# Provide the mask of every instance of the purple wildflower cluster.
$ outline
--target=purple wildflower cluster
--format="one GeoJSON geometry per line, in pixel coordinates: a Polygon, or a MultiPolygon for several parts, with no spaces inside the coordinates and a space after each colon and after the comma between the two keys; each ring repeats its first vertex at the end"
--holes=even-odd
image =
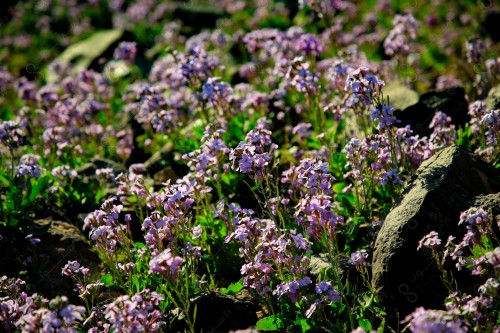
{"type": "Polygon", "coordinates": [[[267,128],[267,123],[262,119],[258,122],[257,126],[246,135],[247,142],[240,142],[236,148],[230,150],[229,159],[231,162],[231,167],[237,171],[248,174],[253,178],[262,179],[267,176],[269,176],[265,170],[270,164],[273,158],[273,153],[276,149],[277,145],[272,143],[271,138],[271,132],[267,128]]]}
{"type": "Polygon", "coordinates": [[[44,170],[39,164],[40,156],[32,154],[25,154],[20,158],[20,162],[17,166],[17,171],[16,175],[19,177],[27,176],[30,178],[39,178],[42,170],[44,170]]]}
{"type": "Polygon", "coordinates": [[[224,163],[225,157],[229,154],[229,149],[225,144],[222,138],[225,132],[224,130],[220,129],[213,131],[208,124],[201,140],[202,144],[200,148],[188,154],[184,154],[182,158],[188,161],[187,164],[192,170],[191,176],[195,179],[197,179],[200,185],[204,185],[210,180],[220,181],[220,172],[226,172],[229,168],[229,164],[224,163]]]}
{"type": "Polygon", "coordinates": [[[484,100],[479,100],[470,104],[468,114],[471,116],[470,125],[473,135],[480,138],[483,143],[480,147],[477,148],[475,152],[487,160],[493,160],[498,151],[497,146],[500,139],[500,110],[488,110],[484,100]]]}
{"type": "Polygon", "coordinates": [[[412,51],[412,47],[413,43],[416,38],[417,34],[418,24],[412,14],[408,14],[404,15],[396,15],[393,21],[393,28],[388,35],[384,41],[384,45],[385,53],[390,56],[396,56],[394,55],[404,56],[408,56],[412,51]]]}
{"type": "Polygon", "coordinates": [[[203,47],[196,45],[196,46],[189,48],[185,54],[182,54],[180,61],[180,70],[185,83],[189,83],[193,87],[199,87],[202,83],[207,81],[219,67],[219,61],[215,58],[209,55],[203,47]]]}
{"type": "Polygon", "coordinates": [[[291,63],[288,71],[285,78],[289,80],[289,84],[297,89],[298,92],[305,93],[309,95],[317,95],[319,87],[317,83],[318,79],[318,75],[310,72],[309,69],[310,64],[307,62],[303,62],[303,57],[298,57],[293,59],[291,63]]]}
{"type": "Polygon", "coordinates": [[[368,258],[368,254],[366,250],[362,250],[351,253],[350,260],[349,258],[348,263],[352,265],[358,270],[359,270],[363,267],[367,266],[366,258],[367,259],[368,258]]]}
{"type": "Polygon", "coordinates": [[[224,116],[225,112],[230,109],[233,102],[235,98],[232,89],[230,85],[224,82],[220,81],[220,79],[215,77],[210,77],[203,83],[202,88],[201,96],[202,100],[211,104],[214,108],[218,110],[219,116],[224,116]]]}
{"type": "Polygon", "coordinates": [[[287,190],[287,194],[293,199],[297,201],[305,196],[324,195],[330,195],[333,193],[332,186],[335,179],[328,171],[328,163],[318,159],[305,158],[301,160],[299,166],[292,166],[282,174],[281,182],[285,184],[289,184],[290,188],[287,190]]]}
{"type": "Polygon", "coordinates": [[[182,257],[172,255],[170,247],[168,248],[152,258],[149,264],[150,267],[149,270],[150,273],[158,273],[170,279],[175,281],[177,277],[179,271],[179,267],[182,262],[182,257]]]}
{"type": "MultiPolygon", "coordinates": [[[[313,281],[307,276],[309,260],[306,254],[312,252],[310,248],[311,242],[301,234],[293,230],[280,230],[276,225],[273,220],[256,218],[252,210],[246,210],[231,204],[228,208],[233,215],[232,226],[232,231],[226,238],[226,242],[232,241],[240,244],[240,252],[246,261],[240,271],[244,276],[244,285],[256,290],[261,296],[272,292],[278,299],[286,295],[291,302],[295,303],[305,298],[307,293],[307,286],[312,285],[313,281]],[[288,274],[290,278],[277,283],[275,289],[270,289],[280,274],[288,274]]],[[[318,305],[326,301],[339,301],[340,297],[330,282],[323,281],[316,285],[316,297],[306,315],[310,317],[318,305]]]]}
{"type": "Polygon", "coordinates": [[[160,332],[162,313],[157,309],[159,302],[163,300],[163,296],[156,292],[146,289],[132,296],[126,295],[119,297],[105,307],[104,316],[109,323],[104,330],[96,329],[88,331],[93,333],[114,331],[125,332],[160,332]]]}
{"type": "Polygon", "coordinates": [[[259,55],[259,63],[268,63],[273,60],[284,59],[293,59],[294,57],[303,55],[316,57],[322,50],[321,42],[313,34],[305,33],[298,27],[291,27],[287,32],[282,32],[275,29],[268,29],[254,30],[244,36],[243,41],[247,49],[250,53],[259,55]]]}
{"type": "Polygon", "coordinates": [[[337,216],[334,211],[335,205],[333,202],[331,197],[326,195],[313,195],[309,196],[307,195],[301,199],[296,207],[298,209],[295,213],[298,225],[303,227],[307,235],[319,240],[325,235],[331,239],[335,238],[336,231],[338,224],[344,223],[344,218],[341,216],[337,216]]]}
{"type": "Polygon", "coordinates": [[[0,320],[2,324],[2,328],[7,332],[18,330],[25,332],[39,332],[43,333],[60,332],[74,333],[78,332],[74,327],[75,324],[83,321],[83,315],[86,309],[82,306],[76,306],[69,303],[67,297],[58,297],[50,301],[36,294],[30,295],[21,290],[26,281],[18,279],[16,280],[4,276],[0,278],[0,320]]]}
{"type": "Polygon", "coordinates": [[[122,60],[128,64],[134,64],[137,53],[137,43],[133,42],[121,42],[115,50],[114,53],[114,58],[118,60],[122,60]]]}
{"type": "Polygon", "coordinates": [[[346,145],[343,151],[345,152],[348,160],[347,166],[352,169],[343,176],[352,179],[361,186],[364,186],[363,181],[367,174],[380,185],[385,185],[391,182],[395,184],[402,184],[402,180],[398,177],[398,171],[392,159],[391,152],[391,146],[388,136],[381,134],[376,134],[371,137],[362,140],[356,139],[351,139],[346,145]]]}
{"type": "Polygon", "coordinates": [[[446,298],[446,311],[425,310],[419,307],[407,318],[407,322],[411,320],[411,332],[422,332],[434,329],[439,329],[443,331],[468,331],[472,328],[475,332],[481,327],[497,332],[500,328],[491,316],[491,312],[499,286],[498,279],[498,267],[500,267],[500,248],[498,247],[479,256],[474,248],[485,246],[485,237],[492,237],[491,216],[482,208],[473,207],[461,213],[458,225],[465,224],[467,230],[460,244],[453,244],[455,237],[449,235],[441,260],[438,256],[438,248],[441,242],[437,233],[433,231],[420,240],[418,250],[424,247],[431,248],[440,267],[449,258],[456,262],[456,267],[459,272],[465,267],[470,270],[470,274],[480,276],[485,279],[483,284],[477,290],[479,294],[475,296],[454,292],[446,298]]]}
{"type": "MultiPolygon", "coordinates": [[[[349,107],[359,103],[364,106],[368,106],[372,104],[380,97],[382,89],[385,85],[384,81],[379,80],[377,77],[369,73],[369,68],[365,67],[359,67],[351,73],[346,76],[344,91],[351,93],[352,99],[347,101],[346,104],[349,107]]],[[[378,110],[375,115],[383,115],[383,110],[378,110]]],[[[390,110],[386,110],[387,113],[390,110]]]]}
{"type": "Polygon", "coordinates": [[[433,146],[431,149],[438,149],[449,145],[455,142],[457,135],[455,130],[455,126],[451,122],[451,117],[439,111],[435,113],[435,114],[429,126],[433,131],[429,139],[430,144],[433,146]]]}
{"type": "Polygon", "coordinates": [[[468,328],[465,322],[461,319],[443,312],[435,310],[427,310],[422,307],[418,307],[414,312],[407,316],[405,320],[410,323],[410,329],[412,333],[441,332],[461,332],[465,333],[468,332],[468,328]]]}
{"type": "Polygon", "coordinates": [[[24,132],[17,121],[5,121],[0,124],[0,142],[4,145],[10,150],[18,147],[23,144],[24,144],[25,140],[25,136],[24,132]]]}
{"type": "Polygon", "coordinates": [[[119,204],[115,205],[116,197],[112,197],[102,204],[100,209],[93,212],[86,217],[83,227],[83,230],[89,229],[89,237],[95,242],[97,247],[104,250],[109,254],[113,254],[116,250],[117,244],[123,243],[125,238],[125,233],[128,232],[128,226],[119,222],[119,218],[123,205],[119,204]]]}

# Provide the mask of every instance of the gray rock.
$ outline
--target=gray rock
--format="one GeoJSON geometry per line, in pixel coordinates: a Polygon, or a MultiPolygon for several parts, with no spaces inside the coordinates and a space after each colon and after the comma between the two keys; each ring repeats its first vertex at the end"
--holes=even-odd
{"type": "Polygon", "coordinates": [[[486,99],[486,104],[487,108],[493,110],[500,109],[500,84],[499,84],[490,90],[486,99]]]}
{"type": "Polygon", "coordinates": [[[468,209],[470,200],[478,195],[495,193],[499,191],[498,179],[500,179],[499,171],[471,153],[458,146],[454,145],[443,150],[422,164],[388,215],[376,239],[372,268],[372,285],[388,309],[397,309],[401,315],[406,315],[418,306],[437,308],[442,307],[447,292],[442,283],[434,261],[427,249],[417,251],[418,241],[431,231],[436,231],[444,240],[451,234],[461,238],[464,233],[463,226],[458,226],[460,212],[468,209]]]}
{"type": "Polygon", "coordinates": [[[383,90],[386,97],[389,97],[390,103],[394,105],[394,109],[403,110],[412,105],[416,104],[419,100],[419,96],[417,92],[408,88],[398,81],[394,81],[385,86],[383,90]]]}
{"type": "Polygon", "coordinates": [[[448,89],[427,92],[420,97],[418,103],[405,108],[404,110],[395,110],[394,115],[401,122],[397,125],[403,127],[409,124],[416,134],[423,136],[429,136],[432,132],[429,126],[435,113],[439,111],[443,112],[451,117],[453,124],[458,127],[463,127],[470,119],[468,112],[468,103],[465,97],[465,90],[460,87],[446,88],[448,89]]]}
{"type": "MultiPolygon", "coordinates": [[[[75,72],[81,69],[89,68],[90,65],[107,51],[114,49],[114,48],[120,40],[124,34],[124,30],[113,29],[115,30],[106,30],[97,32],[88,38],[84,40],[71,45],[63,52],[60,55],[56,60],[57,62],[65,64],[72,64],[75,72]]],[[[49,71],[47,74],[47,80],[52,83],[55,79],[55,75],[49,71]]]]}
{"type": "Polygon", "coordinates": [[[469,207],[481,207],[492,214],[493,222],[493,227],[498,233],[498,225],[495,220],[500,224],[500,192],[495,194],[485,195],[480,195],[472,199],[469,203],[469,207]]]}
{"type": "Polygon", "coordinates": [[[258,319],[256,313],[258,309],[254,303],[248,300],[239,299],[235,296],[225,295],[212,291],[202,293],[191,299],[191,310],[196,306],[197,312],[195,325],[196,331],[213,332],[227,332],[228,330],[243,329],[255,324],[258,319]]]}

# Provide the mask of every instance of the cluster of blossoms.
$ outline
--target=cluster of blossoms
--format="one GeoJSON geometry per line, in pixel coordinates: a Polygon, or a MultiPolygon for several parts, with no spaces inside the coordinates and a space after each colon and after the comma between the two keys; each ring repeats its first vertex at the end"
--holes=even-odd
{"type": "MultiPolygon", "coordinates": [[[[382,89],[385,85],[384,81],[369,73],[369,69],[366,67],[360,67],[348,74],[345,82],[344,91],[349,92],[345,97],[345,103],[347,107],[354,108],[355,105],[360,104],[363,106],[368,106],[377,102],[381,94],[382,89]]],[[[379,114],[384,110],[378,110],[379,114]]],[[[386,108],[386,113],[389,112],[386,108]]],[[[377,107],[381,107],[378,104],[377,107]]]]}
{"type": "Polygon", "coordinates": [[[494,319],[489,312],[493,309],[493,300],[498,283],[495,279],[488,279],[484,284],[478,287],[479,295],[477,296],[465,295],[466,294],[460,296],[458,292],[455,292],[448,296],[445,304],[447,316],[454,316],[464,318],[465,324],[471,327],[474,323],[473,331],[479,331],[481,326],[485,331],[494,332],[498,332],[500,326],[494,319]]]}
{"type": "Polygon", "coordinates": [[[101,249],[106,251],[109,254],[113,254],[115,251],[118,243],[123,243],[124,239],[124,233],[128,231],[128,225],[120,224],[119,219],[120,213],[123,208],[122,204],[116,205],[114,202],[116,201],[116,197],[112,197],[104,202],[99,210],[94,211],[87,216],[84,221],[83,230],[90,229],[89,235],[92,240],[96,242],[96,246],[101,249]]]}
{"type": "Polygon", "coordinates": [[[229,149],[225,144],[222,138],[225,132],[224,130],[220,129],[213,131],[208,124],[201,140],[202,144],[200,148],[181,157],[189,162],[187,164],[192,170],[192,176],[199,181],[200,184],[204,184],[209,180],[213,179],[219,181],[220,174],[221,170],[225,172],[229,169],[229,165],[223,163],[224,157],[229,153],[229,149]]]}
{"type": "Polygon", "coordinates": [[[40,172],[44,169],[39,165],[40,155],[26,154],[20,158],[20,162],[17,166],[17,171],[16,173],[17,177],[22,177],[26,175],[30,178],[34,178],[36,179],[40,177],[40,172]]]}
{"type": "Polygon", "coordinates": [[[259,121],[256,127],[245,136],[248,143],[240,142],[236,148],[230,150],[229,160],[232,162],[231,167],[237,171],[248,174],[252,177],[256,177],[258,179],[262,179],[268,176],[265,170],[270,163],[273,157],[273,154],[277,147],[277,145],[272,143],[271,138],[271,133],[267,128],[266,130],[267,124],[263,121],[259,121]]]}
{"type": "Polygon", "coordinates": [[[14,280],[4,276],[0,278],[0,316],[1,328],[7,332],[18,330],[25,332],[39,332],[43,333],[60,332],[74,333],[79,332],[73,327],[77,323],[83,321],[82,315],[86,312],[84,306],[77,306],[70,304],[65,296],[56,298],[50,301],[35,294],[29,295],[21,290],[21,286],[26,283],[20,279],[14,280]]]}
{"type": "Polygon", "coordinates": [[[164,275],[168,275],[173,280],[176,278],[178,267],[184,258],[192,258],[197,259],[201,257],[201,247],[193,245],[192,240],[200,237],[203,231],[200,225],[192,227],[190,210],[195,201],[194,197],[200,194],[203,189],[198,186],[195,181],[191,181],[187,178],[189,175],[180,180],[177,184],[170,185],[168,182],[163,192],[159,193],[155,192],[148,199],[147,205],[149,209],[154,210],[151,215],[145,218],[142,224],[142,230],[146,231],[144,238],[152,255],[150,263],[150,272],[154,271],[164,275]],[[179,249],[183,258],[175,255],[179,249]]]}
{"type": "Polygon", "coordinates": [[[343,223],[344,222],[344,218],[335,214],[334,210],[335,206],[330,196],[324,195],[307,195],[301,199],[296,207],[297,208],[295,215],[299,226],[303,226],[307,235],[319,240],[325,235],[332,239],[335,238],[335,234],[338,224],[343,223]]]}
{"type": "Polygon", "coordinates": [[[390,56],[399,55],[404,56],[408,56],[412,51],[412,44],[415,40],[417,34],[418,24],[412,14],[408,14],[404,15],[396,15],[393,21],[393,28],[388,35],[384,41],[384,45],[385,53],[390,56]]]}
{"type": "Polygon", "coordinates": [[[233,90],[230,85],[224,82],[220,81],[220,78],[214,77],[210,77],[203,83],[202,88],[201,97],[203,101],[208,102],[216,109],[217,109],[220,116],[223,116],[227,111],[231,109],[231,106],[235,100],[233,90]]]}
{"type": "Polygon", "coordinates": [[[366,250],[362,249],[362,250],[351,253],[350,260],[349,258],[348,263],[352,265],[358,270],[359,270],[363,267],[367,266],[366,258],[367,259],[368,258],[368,254],[366,250]]]}
{"type": "Polygon", "coordinates": [[[303,61],[303,57],[296,57],[291,63],[288,71],[285,78],[290,85],[296,88],[298,92],[303,93],[310,95],[317,95],[319,88],[318,83],[318,75],[310,72],[309,68],[310,64],[303,61]]]}
{"type": "Polygon", "coordinates": [[[283,269],[287,269],[294,277],[292,281],[281,282],[273,293],[280,297],[286,294],[294,303],[300,298],[297,292],[299,287],[312,283],[310,279],[306,276],[309,259],[304,255],[311,251],[309,247],[310,242],[294,231],[279,233],[275,224],[272,220],[262,219],[253,216],[254,211],[242,209],[238,206],[230,205],[229,209],[233,215],[231,232],[226,238],[226,242],[234,241],[241,244],[240,251],[246,262],[241,269],[241,273],[245,276],[244,285],[254,289],[262,295],[271,291],[270,286],[271,281],[276,277],[277,264],[283,269]]]}
{"type": "Polygon", "coordinates": [[[459,225],[465,222],[467,231],[463,238],[462,245],[464,246],[476,244],[480,242],[482,234],[491,234],[490,215],[483,208],[479,207],[480,208],[473,207],[461,213],[460,218],[459,225]]]}
{"type": "Polygon", "coordinates": [[[468,40],[465,42],[466,58],[467,62],[471,64],[478,64],[482,62],[483,56],[487,49],[486,45],[482,39],[478,38],[476,39],[468,40]]]}
{"type": "Polygon", "coordinates": [[[455,126],[451,122],[451,117],[440,111],[435,113],[433,118],[429,126],[433,131],[429,139],[429,143],[430,143],[432,147],[431,149],[435,150],[449,145],[455,142],[457,135],[455,130],[455,126]]]}
{"type": "Polygon", "coordinates": [[[204,82],[213,76],[214,71],[219,68],[219,61],[215,58],[209,55],[207,51],[202,46],[195,45],[195,46],[188,48],[185,54],[182,54],[180,61],[180,70],[185,83],[189,84],[193,87],[197,87],[204,82]]]}
{"type": "Polygon", "coordinates": [[[422,307],[419,307],[406,317],[405,321],[410,323],[410,329],[412,333],[441,332],[451,332],[464,333],[468,332],[468,328],[465,322],[461,319],[442,311],[432,310],[427,310],[422,307]]]}
{"type": "Polygon", "coordinates": [[[380,131],[389,130],[397,121],[396,117],[393,114],[393,105],[381,105],[372,109],[370,117],[371,120],[378,122],[376,128],[380,131]]]}
{"type": "Polygon", "coordinates": [[[474,136],[484,140],[484,146],[481,146],[476,149],[475,153],[480,155],[489,161],[493,160],[498,149],[497,148],[500,137],[500,110],[488,110],[484,100],[479,100],[470,104],[468,113],[471,118],[470,123],[470,127],[474,136]],[[480,137],[484,134],[484,138],[480,137]]]}
{"type": "Polygon", "coordinates": [[[182,257],[176,256],[173,255],[170,248],[167,249],[152,258],[149,264],[149,273],[158,273],[170,279],[175,281],[177,277],[179,271],[179,267],[183,261],[182,257]]]}
{"type": "MultiPolygon", "coordinates": [[[[254,216],[254,211],[246,210],[234,205],[229,205],[228,210],[233,213],[232,230],[226,238],[226,242],[234,241],[240,244],[240,252],[246,261],[240,271],[244,276],[244,286],[255,289],[261,296],[271,292],[278,298],[286,296],[293,304],[304,299],[307,287],[313,283],[307,275],[309,263],[310,262],[306,254],[312,252],[310,248],[311,242],[302,235],[294,230],[279,230],[273,220],[265,219],[260,219],[254,216]],[[278,277],[278,272],[291,276],[287,280],[275,282],[278,277]],[[277,283],[273,291],[271,287],[273,283],[277,283]]],[[[306,315],[310,317],[318,305],[326,301],[337,301],[341,298],[330,282],[322,281],[316,287],[316,297],[306,315]]],[[[219,212],[224,208],[219,207],[219,212]]]]}
{"type": "Polygon", "coordinates": [[[24,144],[25,138],[24,132],[17,121],[13,121],[5,121],[0,124],[0,143],[1,143],[11,150],[20,146],[24,144]]]}
{"type": "Polygon", "coordinates": [[[418,244],[417,250],[419,250],[423,247],[431,248],[431,249],[435,248],[441,244],[441,241],[437,232],[433,231],[430,232],[430,233],[425,236],[419,241],[419,246],[418,244]]]}
{"type": "Polygon", "coordinates": [[[379,185],[386,185],[391,179],[393,184],[402,184],[402,180],[399,178],[397,170],[392,161],[390,139],[384,134],[376,134],[362,140],[354,138],[347,143],[343,150],[346,154],[348,161],[346,165],[352,169],[343,176],[347,178],[352,177],[359,185],[363,186],[365,176],[370,175],[379,185]]]}
{"type": "Polygon", "coordinates": [[[137,53],[137,43],[133,42],[121,42],[115,50],[114,53],[114,58],[118,60],[121,60],[128,64],[134,64],[137,53]]]}
{"type": "Polygon", "coordinates": [[[89,269],[80,265],[77,261],[68,261],[68,263],[63,267],[62,272],[63,275],[68,276],[78,275],[87,276],[89,272],[89,269]]]}
{"type": "MultiPolygon", "coordinates": [[[[457,261],[456,266],[459,271],[466,265],[471,271],[471,275],[480,275],[486,277],[492,272],[494,277],[489,277],[478,289],[478,296],[464,295],[455,292],[448,296],[446,302],[446,313],[418,308],[406,320],[412,320],[410,329],[414,332],[425,332],[432,330],[467,332],[474,323],[474,331],[478,331],[480,327],[488,331],[497,332],[500,328],[493,318],[491,312],[499,285],[496,270],[500,265],[500,246],[478,258],[467,256],[465,252],[467,246],[483,245],[483,235],[488,235],[492,233],[489,214],[482,208],[473,207],[461,213],[459,224],[466,224],[467,231],[462,240],[458,245],[453,244],[454,236],[449,236],[446,244],[442,264],[447,257],[457,261]]],[[[434,252],[441,243],[437,233],[433,231],[420,240],[417,250],[424,246],[431,248],[434,252]]],[[[475,253],[472,249],[469,253],[475,253]]]]}
{"type": "Polygon", "coordinates": [[[140,84],[134,87],[135,97],[135,102],[125,96],[124,100],[132,102],[124,109],[135,114],[135,119],[144,126],[151,128],[159,134],[169,133],[180,126],[180,118],[185,105],[185,100],[177,94],[172,94],[168,99],[163,93],[159,86],[154,86],[147,84],[140,84]]]}
{"type": "Polygon", "coordinates": [[[316,57],[322,50],[321,42],[313,34],[305,33],[298,27],[293,27],[284,32],[274,29],[268,29],[254,30],[246,34],[243,39],[247,49],[251,54],[255,54],[259,53],[259,62],[265,64],[269,63],[272,60],[276,61],[280,59],[293,59],[294,57],[303,55],[316,57]]]}
{"type": "Polygon", "coordinates": [[[340,301],[340,294],[337,292],[329,281],[322,281],[315,286],[316,295],[320,298],[315,298],[311,305],[305,314],[307,318],[311,317],[317,308],[319,304],[326,302],[324,301],[336,302],[340,301]]]}
{"type": "Polygon", "coordinates": [[[78,175],[77,171],[73,170],[67,165],[61,165],[52,169],[51,174],[56,178],[62,181],[66,179],[74,179],[78,177],[78,175]]]}
{"type": "Polygon", "coordinates": [[[500,110],[491,110],[485,114],[481,120],[481,124],[487,129],[485,133],[487,143],[492,147],[497,146],[500,139],[500,110]]]}
{"type": "MultiPolygon", "coordinates": [[[[162,323],[162,314],[157,308],[163,299],[161,295],[153,291],[146,289],[132,296],[126,295],[119,297],[105,307],[104,316],[109,323],[112,330],[118,332],[160,332],[162,323]]],[[[99,332],[97,329],[89,332],[99,332]]]]}
{"type": "Polygon", "coordinates": [[[318,159],[313,159],[307,158],[301,160],[299,166],[292,166],[287,170],[283,172],[281,180],[282,183],[290,184],[290,188],[287,192],[291,197],[297,200],[306,195],[315,195],[320,194],[329,195],[333,193],[332,186],[335,179],[328,171],[328,163],[318,159]],[[296,193],[301,196],[297,198],[296,193]]]}

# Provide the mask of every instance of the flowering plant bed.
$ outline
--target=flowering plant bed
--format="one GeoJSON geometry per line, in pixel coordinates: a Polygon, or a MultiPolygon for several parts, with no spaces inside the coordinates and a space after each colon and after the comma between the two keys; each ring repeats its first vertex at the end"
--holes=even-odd
{"type": "Polygon", "coordinates": [[[0,111],[0,332],[219,332],[236,331],[347,332],[500,332],[500,190],[499,37],[495,25],[500,7],[492,2],[338,1],[172,1],[136,0],[82,1],[32,0],[1,4],[0,111]]]}

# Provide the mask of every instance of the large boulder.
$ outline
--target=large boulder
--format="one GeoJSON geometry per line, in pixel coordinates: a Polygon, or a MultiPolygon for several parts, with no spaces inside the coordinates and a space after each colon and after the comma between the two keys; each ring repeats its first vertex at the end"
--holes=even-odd
{"type": "Polygon", "coordinates": [[[500,107],[500,84],[499,84],[490,90],[486,99],[486,106],[487,108],[492,110],[499,109],[500,107]]]}
{"type": "Polygon", "coordinates": [[[446,89],[428,92],[420,96],[419,102],[407,107],[403,110],[395,110],[394,115],[401,122],[397,125],[403,127],[409,124],[416,134],[423,136],[429,136],[432,132],[429,126],[435,113],[439,111],[443,112],[451,117],[453,124],[458,127],[463,127],[470,119],[468,112],[468,103],[465,97],[465,90],[459,86],[446,89]]]}
{"type": "MultiPolygon", "coordinates": [[[[442,307],[447,291],[441,281],[440,274],[428,249],[417,251],[418,241],[431,231],[437,231],[444,242],[449,234],[461,239],[464,233],[463,226],[458,226],[459,214],[468,208],[472,199],[481,194],[498,193],[500,175],[499,171],[471,153],[455,145],[444,149],[422,164],[386,218],[376,240],[372,266],[373,272],[372,285],[388,309],[396,309],[404,316],[419,306],[434,308],[442,307]]],[[[469,281],[460,286],[466,288],[474,285],[469,274],[464,273],[463,278],[469,281]]]]}
{"type": "MultiPolygon", "coordinates": [[[[227,332],[231,330],[244,329],[256,324],[258,319],[257,314],[259,308],[248,294],[248,292],[244,293],[239,292],[236,296],[222,294],[214,291],[206,291],[194,296],[190,300],[190,307],[189,311],[192,316],[196,310],[196,316],[194,325],[196,332],[227,332]]],[[[173,326],[172,331],[183,331],[187,328],[182,320],[183,314],[179,314],[176,308],[170,315],[173,319],[173,326]]]]}
{"type": "Polygon", "coordinates": [[[419,96],[417,92],[408,88],[404,84],[399,81],[393,81],[384,87],[384,95],[389,98],[391,104],[394,106],[395,110],[403,110],[419,102],[419,96]]]}

